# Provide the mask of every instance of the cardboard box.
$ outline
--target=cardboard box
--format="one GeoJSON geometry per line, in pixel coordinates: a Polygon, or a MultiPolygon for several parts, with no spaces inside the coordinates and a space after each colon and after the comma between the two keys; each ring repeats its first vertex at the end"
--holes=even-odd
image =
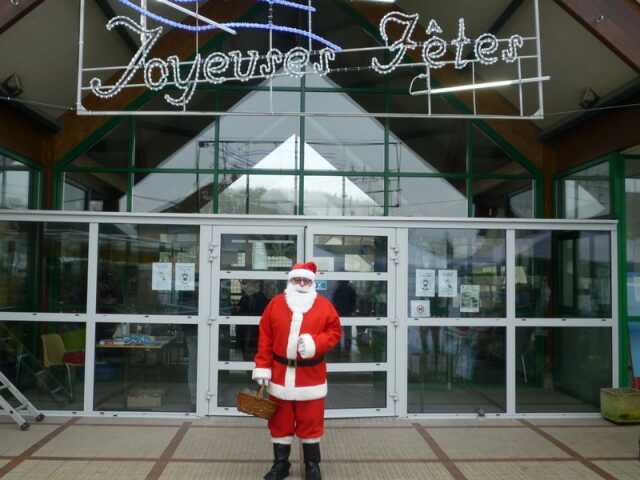
{"type": "Polygon", "coordinates": [[[154,388],[137,388],[129,391],[127,395],[127,409],[134,410],[145,409],[160,408],[163,403],[163,398],[165,393],[164,389],[154,388]]]}

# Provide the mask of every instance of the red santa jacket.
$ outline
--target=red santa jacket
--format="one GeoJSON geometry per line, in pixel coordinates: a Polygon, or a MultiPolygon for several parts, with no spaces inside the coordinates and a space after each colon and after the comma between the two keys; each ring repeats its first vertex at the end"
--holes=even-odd
{"type": "Polygon", "coordinates": [[[294,313],[287,303],[286,294],[279,294],[270,301],[260,320],[258,350],[255,360],[256,367],[253,373],[253,378],[270,378],[269,393],[280,400],[302,401],[324,398],[327,394],[327,385],[326,362],[322,362],[314,366],[289,367],[273,359],[274,353],[281,357],[292,359],[310,359],[322,357],[338,343],[342,332],[338,314],[331,302],[321,295],[317,295],[313,303],[306,313],[294,313]],[[297,351],[298,337],[305,343],[304,358],[297,351]]]}

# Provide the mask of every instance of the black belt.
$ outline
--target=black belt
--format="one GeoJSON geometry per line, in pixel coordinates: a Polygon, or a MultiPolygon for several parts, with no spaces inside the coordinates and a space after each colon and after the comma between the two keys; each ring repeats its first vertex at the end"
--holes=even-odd
{"type": "Polygon", "coordinates": [[[288,367],[294,367],[292,368],[301,367],[310,367],[315,366],[320,364],[324,361],[324,357],[322,357],[311,359],[303,359],[299,360],[295,359],[290,359],[274,354],[273,356],[274,360],[288,367]]]}

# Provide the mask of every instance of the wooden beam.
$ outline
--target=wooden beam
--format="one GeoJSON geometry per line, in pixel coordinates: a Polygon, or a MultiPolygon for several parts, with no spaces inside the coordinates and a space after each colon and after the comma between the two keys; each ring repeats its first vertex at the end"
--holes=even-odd
{"type": "Polygon", "coordinates": [[[619,57],[633,69],[640,72],[640,4],[634,0],[555,0],[557,4],[565,10],[588,30],[599,39],[619,57]]]}

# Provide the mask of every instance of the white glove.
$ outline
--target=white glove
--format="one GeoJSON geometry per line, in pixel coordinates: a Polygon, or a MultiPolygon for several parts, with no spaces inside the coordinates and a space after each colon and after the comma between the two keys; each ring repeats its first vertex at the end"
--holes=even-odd
{"type": "Polygon", "coordinates": [[[261,386],[266,386],[268,387],[270,383],[270,380],[267,378],[255,378],[257,379],[253,379],[261,386]]]}
{"type": "Polygon", "coordinates": [[[305,355],[306,349],[305,343],[303,338],[301,337],[299,337],[297,344],[297,350],[300,355],[303,356],[305,355]]]}

